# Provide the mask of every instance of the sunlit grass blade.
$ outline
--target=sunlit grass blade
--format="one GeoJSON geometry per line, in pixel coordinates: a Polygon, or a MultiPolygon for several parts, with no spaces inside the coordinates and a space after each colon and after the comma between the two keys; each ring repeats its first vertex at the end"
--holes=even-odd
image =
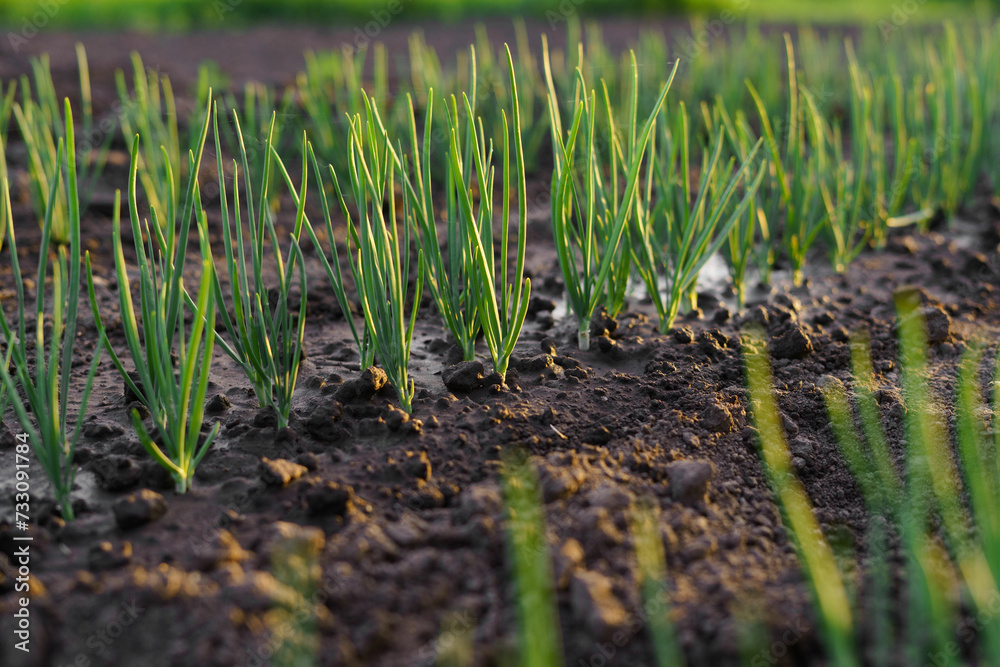
{"type": "Polygon", "coordinates": [[[670,601],[668,592],[666,566],[658,507],[651,502],[639,503],[632,513],[631,526],[637,561],[643,609],[651,637],[656,663],[659,667],[683,667],[685,662],[670,615],[670,601]]]}
{"type": "Polygon", "coordinates": [[[833,664],[845,667],[861,664],[852,640],[854,624],[846,590],[829,544],[823,535],[804,487],[795,475],[778,408],[767,349],[761,331],[750,331],[744,338],[743,355],[753,423],[758,433],[761,454],[785,522],[794,541],[807,579],[810,583],[828,654],[833,664]]]}
{"type": "Polygon", "coordinates": [[[528,667],[559,667],[563,662],[558,615],[555,598],[553,573],[544,511],[537,474],[530,459],[510,455],[504,463],[503,490],[507,516],[508,549],[513,579],[515,583],[518,626],[519,664],[528,667]]]}
{"type": "MultiPolygon", "coordinates": [[[[314,172],[324,217],[326,234],[331,250],[332,258],[327,258],[320,239],[311,223],[306,218],[305,227],[316,250],[333,289],[342,313],[349,326],[359,354],[361,371],[373,365],[375,353],[367,327],[362,320],[360,327],[355,321],[351,302],[348,298],[328,199],[325,188],[323,176],[311,144],[308,144],[309,162],[314,172]]],[[[356,249],[359,244],[356,227],[348,209],[334,168],[330,166],[329,171],[347,226],[348,237],[346,247],[352,275],[357,282],[357,269],[350,248],[352,243],[356,249]]]]}

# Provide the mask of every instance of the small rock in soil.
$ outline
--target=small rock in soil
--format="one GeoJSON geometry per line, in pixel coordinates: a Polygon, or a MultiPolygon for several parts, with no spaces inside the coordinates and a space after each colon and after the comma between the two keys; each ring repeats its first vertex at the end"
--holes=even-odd
{"type": "Polygon", "coordinates": [[[82,434],[86,437],[91,438],[110,438],[124,434],[124,429],[117,424],[97,421],[92,421],[85,424],[81,430],[82,434]]]}
{"type": "Polygon", "coordinates": [[[416,454],[410,452],[402,463],[402,468],[407,475],[412,478],[426,480],[430,479],[432,472],[432,467],[426,452],[420,452],[416,454]]]}
{"type": "Polygon", "coordinates": [[[584,624],[592,635],[602,640],[606,640],[626,625],[628,618],[626,610],[614,595],[611,580],[601,573],[584,570],[578,570],[571,576],[570,595],[571,606],[577,619],[584,624]]]}
{"type": "Polygon", "coordinates": [[[666,466],[666,470],[672,496],[675,500],[687,505],[691,505],[705,498],[709,483],[714,474],[714,464],[707,460],[684,460],[671,463],[666,466]]]}
{"type": "Polygon", "coordinates": [[[313,472],[317,470],[319,465],[319,460],[316,454],[312,452],[304,452],[296,457],[295,462],[305,467],[309,472],[313,472]]]}
{"type": "Polygon", "coordinates": [[[618,327],[618,322],[602,309],[601,313],[595,313],[591,320],[590,330],[592,337],[597,337],[609,335],[615,332],[618,327]]]}
{"type": "Polygon", "coordinates": [[[283,459],[277,459],[273,460],[263,457],[259,467],[261,479],[268,485],[277,486],[287,486],[290,482],[295,480],[308,472],[306,467],[297,463],[283,459]]]}
{"type": "Polygon", "coordinates": [[[752,323],[761,325],[766,327],[769,323],[770,317],[767,309],[760,305],[749,308],[741,320],[743,325],[752,323]]]}
{"type": "Polygon", "coordinates": [[[388,379],[384,370],[377,367],[369,367],[363,371],[359,378],[345,382],[339,387],[333,396],[339,401],[344,402],[357,399],[363,401],[369,400],[387,384],[388,379]]]}
{"type": "Polygon", "coordinates": [[[578,491],[581,483],[585,480],[586,474],[581,468],[556,466],[545,463],[539,466],[541,490],[544,502],[549,503],[559,499],[569,497],[578,491]]]}
{"type": "Polygon", "coordinates": [[[232,407],[231,401],[225,394],[219,393],[211,398],[206,405],[206,414],[220,414],[228,410],[232,407]]]}
{"type": "Polygon", "coordinates": [[[923,314],[927,331],[927,338],[929,343],[939,343],[944,341],[948,338],[950,331],[950,318],[946,312],[939,307],[931,307],[923,309],[923,314]]]}
{"type": "Polygon", "coordinates": [[[124,566],[131,562],[133,552],[131,543],[126,541],[116,544],[109,541],[103,541],[90,548],[88,552],[88,566],[91,571],[109,570],[124,566]]]}
{"type": "Polygon", "coordinates": [[[709,430],[718,433],[730,433],[735,427],[735,423],[729,410],[724,406],[718,403],[712,403],[706,409],[701,412],[700,419],[703,426],[709,430]]]}
{"type": "Polygon", "coordinates": [[[404,411],[391,405],[387,410],[384,416],[385,421],[389,429],[394,432],[399,431],[404,424],[410,421],[410,415],[404,411]]]}
{"type": "Polygon", "coordinates": [[[277,521],[267,530],[272,553],[277,550],[290,554],[312,554],[317,555],[322,552],[326,541],[323,531],[319,528],[302,526],[290,522],[277,521]]]}
{"type": "Polygon", "coordinates": [[[620,359],[624,356],[621,347],[618,342],[605,335],[597,338],[597,349],[603,354],[613,359],[620,359]]]}
{"type": "Polygon", "coordinates": [[[476,515],[499,516],[503,513],[503,501],[499,487],[495,482],[483,481],[472,485],[463,490],[458,499],[458,506],[455,512],[456,524],[463,524],[476,515]]]}
{"type": "Polygon", "coordinates": [[[337,401],[333,401],[328,404],[317,407],[305,422],[305,430],[316,440],[329,443],[338,442],[348,435],[346,429],[336,423],[342,418],[344,412],[343,405],[337,401]]]}
{"type": "Polygon", "coordinates": [[[692,330],[687,327],[683,327],[672,330],[673,339],[678,343],[683,344],[688,344],[694,341],[694,335],[692,330]]]}
{"type": "Polygon", "coordinates": [[[810,439],[802,435],[800,435],[792,439],[789,446],[791,452],[793,456],[806,460],[810,459],[813,453],[814,446],[810,439]]]}
{"type": "Polygon", "coordinates": [[[255,414],[251,423],[255,428],[276,428],[278,424],[278,417],[276,412],[273,407],[268,406],[260,409],[255,414]]]}
{"type": "Polygon", "coordinates": [[[134,528],[161,518],[168,511],[168,506],[163,496],[149,489],[144,489],[117,500],[112,507],[117,524],[124,530],[134,528]]]}
{"type": "Polygon", "coordinates": [[[719,337],[708,331],[703,331],[698,336],[698,349],[712,360],[717,361],[723,359],[725,356],[724,346],[719,337]]]}
{"type": "Polygon", "coordinates": [[[569,538],[561,547],[554,557],[554,576],[558,590],[565,590],[569,585],[572,576],[579,568],[583,566],[585,554],[583,548],[579,542],[573,538],[569,538]]]}
{"type": "Polygon", "coordinates": [[[348,485],[342,485],[332,481],[328,481],[309,488],[305,493],[305,499],[309,514],[313,516],[331,514],[337,516],[343,516],[353,511],[355,506],[354,489],[348,485]]]}
{"type": "Polygon", "coordinates": [[[527,315],[533,317],[539,313],[555,311],[556,305],[555,301],[544,297],[536,296],[531,296],[528,304],[527,315]]]}
{"type": "Polygon", "coordinates": [[[603,425],[596,425],[585,434],[584,441],[590,444],[603,446],[609,443],[613,437],[610,431],[603,425]]]}
{"type": "Polygon", "coordinates": [[[555,364],[565,369],[579,369],[583,368],[583,364],[578,360],[569,356],[555,356],[553,359],[555,364]]]}
{"type": "Polygon", "coordinates": [[[242,548],[239,542],[231,532],[223,529],[209,540],[202,538],[201,542],[195,545],[195,552],[198,562],[198,570],[209,571],[221,564],[228,563],[240,563],[252,559],[252,554],[242,548]]]}
{"type": "Polygon", "coordinates": [[[480,361],[464,361],[450,367],[442,371],[442,378],[447,388],[453,392],[468,393],[483,386],[485,368],[480,361]]]}
{"type": "Polygon", "coordinates": [[[800,325],[789,320],[772,339],[771,352],[774,357],[780,359],[798,359],[804,357],[812,351],[812,345],[811,340],[800,325]]]}
{"type": "Polygon", "coordinates": [[[553,338],[549,337],[544,337],[540,342],[540,349],[543,353],[554,357],[557,356],[557,351],[556,344],[553,338]]]}
{"type": "MultiPolygon", "coordinates": [[[[123,396],[125,405],[140,401],[140,397],[133,391],[127,382],[123,378],[123,396]]],[[[139,391],[143,392],[145,391],[141,381],[140,374],[136,371],[128,371],[128,377],[139,391]]]]}
{"type": "Polygon", "coordinates": [[[143,476],[143,470],[136,460],[128,457],[117,455],[109,455],[104,458],[93,462],[92,469],[98,478],[98,484],[102,489],[113,492],[122,491],[135,486],[143,476]]]}
{"type": "Polygon", "coordinates": [[[634,495],[626,489],[611,483],[606,482],[601,484],[587,494],[587,499],[591,506],[603,508],[610,512],[614,512],[627,509],[630,505],[634,495]]]}
{"type": "Polygon", "coordinates": [[[517,369],[521,372],[534,373],[540,372],[554,365],[553,357],[548,354],[541,354],[528,357],[522,356],[512,357],[511,362],[511,367],[517,369]]]}
{"type": "Polygon", "coordinates": [[[423,431],[423,421],[419,419],[409,419],[403,423],[400,432],[406,435],[420,435],[423,431]]]}

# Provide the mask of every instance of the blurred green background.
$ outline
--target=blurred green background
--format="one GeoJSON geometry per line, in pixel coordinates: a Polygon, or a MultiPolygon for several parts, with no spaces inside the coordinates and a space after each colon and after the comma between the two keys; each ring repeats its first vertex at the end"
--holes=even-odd
{"type": "Polygon", "coordinates": [[[587,15],[710,14],[731,11],[737,16],[773,20],[839,22],[873,22],[898,20],[933,21],[956,12],[990,12],[1000,6],[1000,0],[0,0],[0,24],[5,32],[57,28],[129,28],[159,30],[181,30],[244,26],[264,22],[350,24],[384,17],[411,19],[459,19],[474,16],[519,15],[553,19],[572,12],[587,15]]]}

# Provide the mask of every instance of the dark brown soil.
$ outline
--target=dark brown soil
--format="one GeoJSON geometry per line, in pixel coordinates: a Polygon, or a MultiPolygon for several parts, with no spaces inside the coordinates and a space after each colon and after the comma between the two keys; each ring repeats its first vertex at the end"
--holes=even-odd
{"type": "MultiPolygon", "coordinates": [[[[772,341],[776,386],[795,463],[825,531],[863,559],[867,513],[831,435],[817,383],[824,376],[849,379],[848,332],[862,327],[871,334],[883,410],[898,454],[902,451],[892,294],[904,285],[920,288],[937,328],[930,354],[936,387],[946,399],[957,358],[972,337],[994,341],[1000,324],[1000,214],[983,200],[952,225],[925,236],[897,235],[883,253],[862,255],[845,276],[831,275],[821,253],[812,260],[809,286],[755,294],[752,307],[731,314],[717,293],[701,294],[702,315],[685,318],[669,335],[659,335],[647,307],[635,301],[586,354],[576,350],[574,329],[549,313],[562,297],[544,202],[532,210],[528,266],[539,301],[520,343],[509,392],[487,387],[452,394],[441,379],[453,352],[429,302],[423,308],[411,363],[419,394],[409,423],[386,388],[358,399],[358,362],[348,330],[312,248],[307,257],[310,281],[306,352],[290,428],[278,430],[273,415],[256,409],[246,381],[231,361],[217,353],[209,408],[223,426],[218,442],[198,469],[195,491],[178,497],[161,469],[143,453],[128,422],[121,378],[104,359],[78,454],[78,519],[65,526],[45,500],[42,470],[33,468],[34,574],[41,586],[32,603],[33,651],[28,657],[12,649],[14,529],[0,524],[0,653],[3,665],[265,665],[281,628],[270,611],[286,594],[272,576],[272,549],[290,534],[321,541],[322,593],[315,605],[322,665],[431,665],[453,636],[441,630],[446,618],[471,629],[476,665],[515,664],[515,609],[498,474],[502,455],[519,447],[533,456],[541,473],[567,665],[652,665],[651,645],[640,610],[627,510],[640,497],[654,498],[660,508],[674,614],[690,665],[736,664],[739,620],[756,616],[773,635],[752,664],[823,665],[809,595],[764,475],[748,420],[739,344],[739,329],[749,321],[765,323],[772,341]],[[149,523],[134,523],[165,508],[143,488],[164,496],[166,513],[149,523]]],[[[185,77],[203,57],[213,57],[233,76],[285,81],[297,67],[302,49],[335,44],[341,33],[306,30],[262,30],[244,34],[153,38],[135,35],[84,35],[104,105],[111,102],[110,73],[137,47],[151,65],[185,77]]],[[[125,166],[109,168],[103,189],[83,224],[106,314],[117,312],[107,202],[111,188],[125,185],[125,166]]],[[[34,39],[31,50],[52,52],[57,80],[70,81],[72,36],[53,34],[34,39]]],[[[23,195],[15,205],[20,251],[30,272],[39,235],[23,195]]],[[[13,474],[12,436],[0,425],[1,490],[9,499],[13,474]]],[[[78,351],[81,365],[94,350],[96,329],[85,311],[78,351]]],[[[433,30],[442,50],[465,46],[469,30],[433,30]]],[[[24,70],[24,60],[3,56],[0,76],[24,70]]],[[[382,36],[391,48],[402,47],[403,26],[382,36]]],[[[613,23],[618,40],[635,35],[638,25],[613,23]]],[[[10,266],[0,263],[0,288],[10,289],[10,266]]],[[[494,39],[511,39],[509,27],[499,24],[494,39]]],[[[113,344],[122,349],[121,331],[112,325],[113,344]]],[[[4,291],[3,308],[12,313],[11,293],[4,291]]],[[[3,503],[0,516],[10,520],[12,503],[3,503]]],[[[24,171],[13,147],[12,171],[24,171]]]]}

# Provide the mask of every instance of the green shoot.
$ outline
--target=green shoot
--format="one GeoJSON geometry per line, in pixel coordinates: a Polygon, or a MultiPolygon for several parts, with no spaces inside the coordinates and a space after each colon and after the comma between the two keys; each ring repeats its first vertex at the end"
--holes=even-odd
{"type": "Polygon", "coordinates": [[[310,527],[297,534],[283,535],[281,540],[272,548],[271,555],[272,574],[284,592],[268,616],[269,624],[279,641],[270,663],[275,667],[313,667],[318,664],[319,642],[316,613],[317,600],[322,572],[319,560],[323,547],[323,538],[305,531],[319,531],[310,527]]]}
{"type": "Polygon", "coordinates": [[[659,508],[652,502],[644,502],[634,509],[631,519],[631,527],[638,565],[638,573],[644,613],[653,642],[654,653],[658,667],[682,667],[685,663],[675,630],[669,616],[670,608],[667,593],[667,578],[665,557],[660,527],[659,508]]]}
{"type": "Polygon", "coordinates": [[[524,278],[524,261],[527,224],[524,161],[521,140],[520,113],[513,61],[508,47],[506,51],[513,102],[512,114],[518,199],[518,240],[513,281],[508,283],[509,206],[511,185],[509,134],[505,109],[502,114],[504,132],[503,145],[503,177],[500,262],[497,266],[493,243],[493,189],[492,142],[487,142],[482,133],[482,121],[477,132],[473,109],[467,96],[463,96],[468,124],[465,152],[472,151],[475,163],[463,162],[462,151],[459,147],[457,105],[453,102],[450,139],[450,189],[454,188],[458,205],[458,214],[467,237],[472,241],[471,266],[466,269],[471,274],[479,321],[497,373],[504,377],[526,315],[530,291],[530,279],[524,278]],[[469,185],[473,175],[473,166],[479,193],[479,212],[475,212],[469,185]]]}
{"type": "MultiPolygon", "coordinates": [[[[22,430],[50,482],[64,519],[68,521],[74,518],[71,497],[76,471],[73,459],[101,354],[102,339],[95,351],[80,398],[80,407],[72,429],[69,422],[69,402],[72,361],[76,340],[79,301],[81,253],[80,214],[74,133],[71,109],[67,98],[65,102],[65,140],[59,139],[56,154],[57,165],[61,165],[60,174],[55,175],[48,199],[39,254],[35,306],[34,359],[29,358],[26,303],[15,238],[8,180],[0,183],[5,222],[8,228],[10,260],[17,294],[18,316],[15,331],[0,308],[0,327],[7,350],[0,368],[0,379],[5,397],[0,397],[0,409],[7,400],[12,404],[22,430]],[[45,290],[57,189],[64,182],[68,205],[69,248],[59,247],[57,260],[52,265],[52,308],[46,308],[45,290]],[[14,370],[13,376],[7,368],[11,362],[14,370]],[[45,323],[50,312],[51,328],[45,323]],[[24,392],[24,400],[18,392],[18,386],[24,392]]],[[[27,454],[27,446],[18,444],[17,454],[27,454]]],[[[26,471],[18,471],[17,481],[25,480],[26,471]]]]}
{"type": "MultiPolygon", "coordinates": [[[[746,302],[746,285],[751,262],[755,263],[762,282],[768,283],[774,260],[774,240],[762,200],[760,186],[756,193],[748,203],[744,214],[738,217],[728,233],[724,255],[730,270],[730,275],[737,298],[738,307],[743,308],[746,302]]],[[[745,163],[754,149],[753,134],[743,110],[739,110],[734,120],[730,115],[721,97],[717,97],[710,123],[706,123],[710,128],[716,126],[724,132],[737,159],[745,163]]],[[[748,172],[743,178],[747,186],[752,184],[751,176],[748,172]]]]}
{"type": "Polygon", "coordinates": [[[129,93],[124,71],[116,70],[116,85],[121,106],[120,123],[125,140],[130,141],[137,134],[141,139],[141,151],[139,155],[139,177],[150,208],[160,211],[162,223],[167,224],[176,220],[177,191],[171,186],[182,178],[182,174],[173,172],[183,166],[177,107],[169,77],[159,76],[155,70],[146,70],[138,53],[132,52],[131,57],[133,72],[133,94],[129,93]]]}
{"type": "MultiPolygon", "coordinates": [[[[358,228],[349,232],[349,237],[358,238],[357,261],[352,263],[368,334],[371,338],[372,347],[390,382],[398,393],[401,406],[406,412],[411,412],[415,386],[408,374],[410,352],[422,291],[425,271],[423,255],[418,253],[418,273],[409,317],[405,316],[410,259],[410,227],[404,224],[400,236],[396,216],[396,208],[391,197],[394,190],[394,176],[399,167],[399,162],[374,103],[363,93],[367,123],[363,125],[361,115],[351,118],[349,168],[352,192],[358,211],[358,228]],[[388,218],[382,209],[388,200],[388,218]]],[[[337,185],[338,198],[345,213],[348,208],[337,185]]],[[[347,216],[349,229],[354,227],[353,219],[347,216]]]]}
{"type": "Polygon", "coordinates": [[[520,654],[519,664],[528,667],[558,667],[563,664],[557,607],[553,587],[554,581],[544,511],[537,474],[530,459],[519,459],[511,455],[504,464],[503,485],[504,499],[507,511],[507,532],[512,573],[517,591],[515,595],[517,607],[520,654]]]}
{"type": "MultiPolygon", "coordinates": [[[[907,453],[905,478],[895,468],[873,391],[877,386],[867,338],[857,333],[852,344],[854,395],[865,438],[858,436],[847,392],[837,382],[824,387],[824,396],[836,438],[872,516],[885,516],[901,537],[908,560],[905,574],[909,600],[905,644],[909,660],[917,660],[930,653],[946,656],[953,639],[957,610],[950,598],[956,580],[961,580],[974,608],[986,619],[983,630],[985,648],[994,663],[1000,650],[1000,627],[988,610],[998,594],[995,557],[998,543],[997,514],[994,500],[995,454],[986,441],[979,394],[978,370],[982,352],[973,344],[963,359],[957,386],[956,425],[959,458],[965,475],[960,476],[949,449],[950,437],[944,424],[934,416],[939,410],[927,380],[927,359],[923,317],[917,312],[919,302],[912,293],[898,296],[902,387],[905,398],[907,453]],[[962,478],[967,482],[975,530],[967,522],[962,478]],[[939,516],[945,545],[932,533],[931,520],[939,516]]],[[[889,656],[894,636],[888,604],[887,536],[877,521],[872,524],[874,559],[874,578],[878,653],[889,656]]]]}
{"type": "MultiPolygon", "coordinates": [[[[800,97],[794,51],[790,35],[785,34],[785,41],[789,82],[787,127],[785,145],[781,146],[764,101],[751,82],[746,84],[756,107],[770,153],[772,166],[768,185],[765,189],[778,195],[777,200],[785,219],[783,241],[786,253],[792,265],[793,283],[798,287],[804,280],[803,269],[807,254],[826,221],[825,212],[820,209],[820,192],[817,186],[819,167],[818,153],[807,150],[804,133],[800,121],[800,97]]],[[[778,218],[769,211],[768,219],[773,220],[778,218]]]]}
{"type": "MultiPolygon", "coordinates": [[[[217,273],[214,279],[215,300],[224,326],[233,345],[222,343],[223,349],[245,372],[253,387],[260,407],[274,407],[281,427],[287,425],[302,355],[306,302],[306,282],[304,262],[298,242],[303,225],[308,175],[305,140],[303,140],[303,170],[301,190],[297,197],[295,225],[287,257],[282,260],[279,240],[270,210],[268,186],[271,180],[274,116],[265,143],[267,155],[260,178],[256,208],[251,170],[238,115],[234,112],[233,117],[245,182],[247,225],[243,223],[239,190],[239,163],[233,161],[233,219],[231,224],[216,107],[213,104],[213,120],[219,182],[225,263],[229,279],[228,299],[217,273]],[[265,262],[265,242],[269,242],[273,252],[272,261],[279,280],[275,303],[271,303],[264,280],[265,262]],[[290,307],[290,292],[297,264],[300,293],[298,311],[290,307]],[[231,318],[228,311],[230,301],[235,316],[231,318]],[[246,273],[249,258],[250,276],[246,273]]],[[[200,227],[203,256],[212,257],[206,220],[200,227]]],[[[277,168],[287,176],[283,164],[277,168]]]]}
{"type": "MultiPolygon", "coordinates": [[[[31,60],[32,78],[21,76],[22,103],[13,102],[14,86],[9,87],[6,96],[0,100],[0,144],[6,144],[6,125],[12,110],[27,151],[28,169],[31,200],[40,224],[46,215],[50,189],[57,191],[52,216],[52,240],[61,246],[69,242],[69,204],[64,182],[60,187],[58,173],[61,167],[56,161],[56,143],[67,138],[65,131],[66,121],[57,99],[48,59],[47,55],[31,60]],[[35,96],[32,95],[32,79],[35,87],[35,96]]],[[[94,138],[90,82],[88,62],[82,44],[76,44],[81,93],[82,119],[81,163],[78,167],[78,174],[83,184],[79,193],[79,203],[82,211],[86,209],[97,181],[105,166],[112,136],[110,132],[105,134],[102,145],[97,148],[91,145],[94,138]]],[[[6,162],[0,154],[0,178],[6,177],[6,162]]]]}
{"type": "MultiPolygon", "coordinates": [[[[408,168],[403,171],[404,188],[403,193],[406,216],[414,228],[416,244],[424,259],[426,283],[443,321],[462,351],[464,362],[475,359],[475,342],[480,329],[474,281],[473,252],[468,229],[460,217],[455,195],[464,188],[465,182],[454,177],[450,160],[447,166],[448,184],[447,237],[443,244],[439,238],[433,202],[430,165],[433,109],[433,90],[427,100],[422,153],[418,142],[416,124],[411,97],[410,104],[410,138],[412,154],[412,180],[408,168]]],[[[474,132],[474,123],[469,121],[468,133],[474,132]]],[[[479,143],[472,144],[467,137],[464,145],[470,147],[479,143]]],[[[483,205],[492,205],[484,200],[483,205]]]]}
{"type": "Polygon", "coordinates": [[[844,667],[861,664],[852,644],[853,620],[846,590],[829,544],[823,536],[805,489],[794,473],[774,390],[771,369],[762,332],[753,332],[744,339],[744,359],[753,423],[759,434],[759,443],[763,460],[789,532],[794,539],[805,574],[811,585],[826,644],[833,664],[844,667]]]}
{"type": "Polygon", "coordinates": [[[873,231],[873,226],[861,217],[868,210],[865,206],[867,171],[871,157],[868,135],[864,130],[863,120],[870,112],[871,96],[862,94],[856,95],[854,112],[852,116],[853,130],[851,134],[852,150],[850,160],[844,158],[842,134],[839,125],[830,127],[823,118],[811,93],[803,90],[802,94],[807,106],[808,125],[815,155],[819,187],[826,213],[826,223],[822,227],[826,240],[827,249],[834,271],[844,273],[849,265],[866,246],[873,231]],[[833,159],[831,163],[827,150],[828,144],[833,150],[833,159]]]}
{"type": "Polygon", "coordinates": [[[692,199],[687,115],[682,105],[675,131],[666,135],[674,145],[666,148],[670,159],[655,161],[652,170],[658,198],[651,215],[646,215],[640,205],[636,216],[635,265],[657,310],[661,333],[671,330],[685,295],[692,293],[700,271],[713,254],[729,239],[730,232],[752,202],[765,173],[765,167],[761,166],[747,187],[743,199],[733,208],[730,204],[738,184],[749,176],[750,166],[760,146],[760,140],[751,150],[740,168],[734,172],[734,158],[725,165],[721,163],[724,139],[721,133],[717,134],[712,148],[703,154],[696,198],[692,199]],[[660,291],[661,274],[666,278],[666,293],[660,291]]]}
{"type": "MultiPolygon", "coordinates": [[[[360,327],[355,323],[351,303],[348,299],[327,195],[325,189],[323,177],[311,143],[308,145],[309,161],[315,176],[325,222],[325,228],[331,249],[332,259],[328,259],[322,248],[322,244],[312,224],[306,218],[305,227],[316,250],[333,289],[342,313],[350,328],[359,353],[361,371],[365,370],[374,364],[375,351],[366,324],[360,327]]],[[[358,284],[358,269],[350,250],[350,245],[359,246],[357,230],[348,211],[335,170],[330,165],[329,170],[348,227],[347,254],[355,284],[358,284]]]]}
{"type": "MultiPolygon", "coordinates": [[[[124,255],[120,221],[120,195],[116,196],[113,235],[121,317],[129,353],[139,378],[139,384],[133,381],[118,355],[105,337],[105,343],[114,364],[129,388],[150,413],[155,430],[148,431],[137,410],[132,410],[132,420],[142,445],[153,458],[172,475],[178,493],[185,493],[192,486],[194,470],[207,453],[219,430],[218,422],[202,437],[205,400],[215,340],[215,300],[213,296],[214,267],[210,256],[203,256],[200,286],[193,300],[184,287],[183,274],[192,219],[196,217],[201,228],[207,224],[200,202],[198,174],[211,116],[207,108],[197,150],[189,152],[184,204],[178,217],[161,221],[155,208],[150,209],[151,222],[139,219],[137,185],[140,156],[140,140],[137,134],[132,143],[128,198],[132,234],[139,274],[139,311],[142,325],[140,329],[124,255]],[[186,332],[184,313],[186,303],[193,307],[191,333],[186,332]]],[[[102,336],[106,330],[97,305],[91,265],[87,255],[88,288],[95,321],[102,336]]],[[[166,186],[173,193],[175,186],[172,177],[166,186]]]]}
{"type": "MultiPolygon", "coordinates": [[[[627,155],[621,147],[613,148],[613,159],[628,167],[626,179],[620,191],[616,176],[606,185],[600,165],[595,135],[597,112],[595,91],[588,91],[582,70],[577,70],[575,111],[568,132],[564,133],[547,47],[543,42],[543,58],[549,92],[548,106],[555,164],[552,180],[552,224],[558,258],[564,279],[570,307],[577,319],[579,348],[587,350],[590,344],[590,321],[599,302],[609,296],[614,303],[624,291],[610,288],[611,275],[622,278],[622,263],[630,261],[630,252],[619,250],[640,195],[640,172],[655,124],[677,70],[677,62],[637,137],[636,107],[633,103],[627,155]]],[[[638,86],[637,67],[633,59],[632,77],[638,86]]],[[[613,118],[607,120],[613,129],[613,118]]],[[[615,137],[612,128],[608,135],[615,137]]]]}

